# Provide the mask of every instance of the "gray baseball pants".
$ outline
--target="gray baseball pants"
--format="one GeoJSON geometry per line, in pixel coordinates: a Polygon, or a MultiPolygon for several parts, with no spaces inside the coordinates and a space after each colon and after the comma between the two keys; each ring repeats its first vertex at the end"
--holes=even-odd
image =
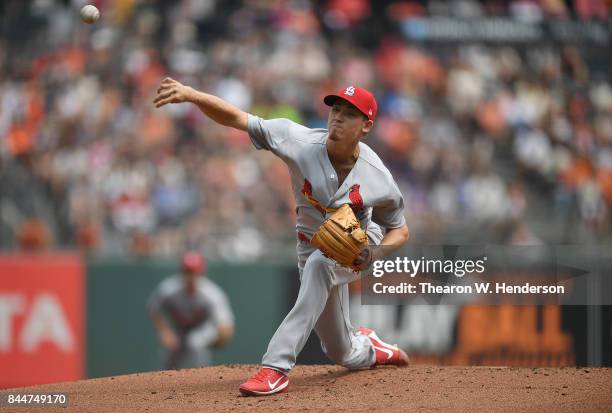
{"type": "MultiPolygon", "coordinates": [[[[262,365],[278,370],[286,374],[294,367],[298,355],[303,348],[313,328],[320,339],[323,352],[335,363],[351,369],[370,367],[375,363],[375,354],[370,340],[365,336],[356,334],[349,320],[349,298],[348,283],[359,278],[360,274],[339,265],[334,261],[326,257],[318,250],[314,250],[305,260],[301,259],[298,265],[301,283],[298,296],[295,304],[272,337],[262,361],[262,365]]],[[[299,254],[301,258],[307,254],[299,254]]]]}

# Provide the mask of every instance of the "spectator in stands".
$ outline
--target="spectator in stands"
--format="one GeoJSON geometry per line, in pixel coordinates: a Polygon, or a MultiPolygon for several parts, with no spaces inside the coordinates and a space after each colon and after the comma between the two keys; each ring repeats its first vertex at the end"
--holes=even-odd
{"type": "Polygon", "coordinates": [[[423,49],[389,34],[400,18],[415,15],[507,16],[527,21],[574,15],[590,20],[608,16],[604,1],[577,2],[573,10],[563,2],[425,2],[422,6],[390,5],[391,17],[382,12],[386,3],[330,1],[320,13],[308,2],[163,2],[156,8],[132,2],[102,5],[102,19],[90,28],[82,25],[64,1],[12,2],[5,9],[7,26],[0,43],[0,137],[0,188],[2,192],[0,230],[7,247],[18,244],[14,223],[32,215],[45,222],[58,246],[86,245],[90,252],[117,254],[174,255],[196,243],[213,257],[249,260],[280,251],[292,253],[290,225],[295,217],[289,177],[276,159],[251,155],[247,135],[210,124],[192,106],[176,106],[163,111],[152,111],[150,92],[165,73],[173,73],[196,87],[213,91],[242,109],[267,117],[287,117],[313,127],[325,124],[325,109],[312,103],[338,85],[353,81],[376,91],[381,108],[376,127],[366,143],[375,147],[390,167],[407,199],[407,212],[415,238],[442,243],[462,237],[478,243],[501,239],[510,221],[537,222],[549,232],[536,234],[544,242],[580,242],[581,233],[602,241],[610,238],[610,208],[612,204],[612,89],[608,72],[596,72],[586,57],[590,50],[548,42],[524,48],[501,45],[472,46],[464,43],[423,49]],[[526,204],[518,215],[507,208],[511,183],[520,183],[526,204]],[[560,225],[581,226],[585,231],[555,229],[560,225]],[[364,24],[378,36],[361,36],[364,24]],[[46,22],[33,26],[28,17],[46,22]],[[479,229],[470,237],[465,228],[479,229]]]}

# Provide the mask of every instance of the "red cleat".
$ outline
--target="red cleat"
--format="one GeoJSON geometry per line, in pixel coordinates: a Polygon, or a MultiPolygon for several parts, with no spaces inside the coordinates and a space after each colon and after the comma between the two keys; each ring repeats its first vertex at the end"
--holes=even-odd
{"type": "Polygon", "coordinates": [[[269,395],[282,392],[287,389],[289,382],[288,376],[276,370],[270,368],[262,367],[259,372],[240,385],[239,389],[242,394],[248,396],[254,396],[269,395]]]}
{"type": "Polygon", "coordinates": [[[371,342],[375,351],[376,359],[375,366],[380,365],[384,365],[407,366],[409,363],[409,358],[406,353],[395,345],[391,345],[384,342],[379,338],[373,330],[361,326],[356,333],[367,336],[371,342]]]}

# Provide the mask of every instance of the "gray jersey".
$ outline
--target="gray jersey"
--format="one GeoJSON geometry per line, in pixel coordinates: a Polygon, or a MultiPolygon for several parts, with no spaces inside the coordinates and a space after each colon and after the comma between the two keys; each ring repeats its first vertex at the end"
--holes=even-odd
{"type": "Polygon", "coordinates": [[[177,352],[165,355],[166,368],[183,368],[200,366],[209,363],[209,355],[208,347],[216,340],[218,326],[234,326],[234,316],[225,293],[212,281],[204,277],[199,277],[194,295],[188,294],[183,276],[179,274],[165,279],[151,295],[148,302],[148,309],[150,313],[157,313],[164,317],[179,337],[181,345],[177,352]]]}
{"type": "Polygon", "coordinates": [[[326,143],[328,136],[328,129],[311,129],[286,119],[276,119],[267,120],[248,114],[248,131],[255,148],[269,150],[285,161],[289,168],[292,181],[292,186],[297,206],[297,224],[298,238],[303,241],[298,246],[298,253],[301,264],[314,249],[306,243],[322,224],[328,214],[333,212],[346,203],[350,204],[361,223],[362,228],[366,229],[372,243],[378,243],[382,237],[380,227],[388,229],[402,227],[405,223],[403,198],[391,174],[376,154],[363,142],[359,143],[360,152],[359,157],[353,168],[340,186],[327,152],[326,143]]]}

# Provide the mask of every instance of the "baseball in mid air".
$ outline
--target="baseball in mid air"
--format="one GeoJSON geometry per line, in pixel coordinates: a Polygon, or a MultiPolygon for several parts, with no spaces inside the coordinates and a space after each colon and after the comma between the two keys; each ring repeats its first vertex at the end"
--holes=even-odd
{"type": "Polygon", "coordinates": [[[80,12],[80,16],[83,22],[89,24],[91,24],[95,22],[99,19],[100,15],[100,13],[98,9],[93,5],[86,5],[81,8],[80,12]]]}

